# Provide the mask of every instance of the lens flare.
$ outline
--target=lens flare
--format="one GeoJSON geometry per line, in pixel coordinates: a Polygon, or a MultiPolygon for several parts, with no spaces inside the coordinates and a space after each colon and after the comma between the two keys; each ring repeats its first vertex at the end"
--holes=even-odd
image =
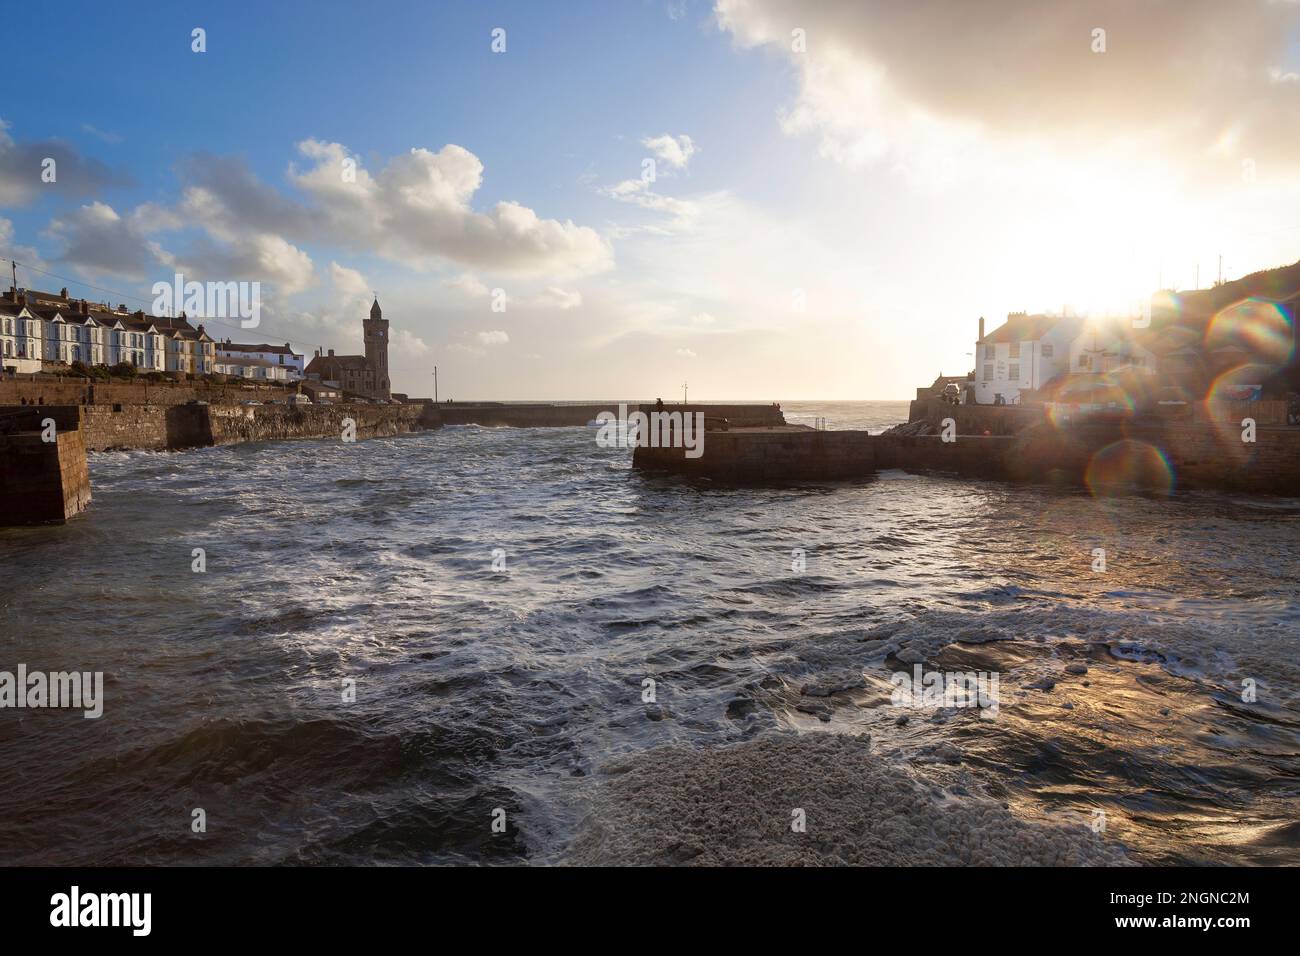
{"type": "Polygon", "coordinates": [[[1242,300],[1219,311],[1207,326],[1204,343],[1207,352],[1228,357],[1240,356],[1232,364],[1251,364],[1279,368],[1291,360],[1295,344],[1291,320],[1285,310],[1275,303],[1260,299],[1252,298],[1242,300]]]}
{"type": "Polygon", "coordinates": [[[1277,371],[1275,365],[1247,363],[1234,366],[1219,374],[1210,385],[1205,397],[1207,406],[1215,402],[1242,401],[1251,401],[1260,398],[1260,389],[1267,379],[1277,371]]]}
{"type": "Polygon", "coordinates": [[[1095,498],[1106,498],[1140,491],[1168,496],[1174,489],[1174,477],[1172,468],[1164,453],[1154,445],[1134,440],[1121,440],[1099,449],[1091,458],[1085,476],[1086,484],[1095,498]]]}

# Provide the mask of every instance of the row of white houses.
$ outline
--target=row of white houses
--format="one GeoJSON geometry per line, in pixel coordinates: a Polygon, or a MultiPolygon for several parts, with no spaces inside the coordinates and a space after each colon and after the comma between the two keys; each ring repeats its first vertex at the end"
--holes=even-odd
{"type": "Polygon", "coordinates": [[[214,371],[217,344],[200,326],[192,327],[184,317],[156,317],[68,297],[66,289],[58,294],[12,289],[0,299],[0,357],[6,370],[35,372],[52,365],[69,365],[76,363],[110,366],[125,362],[142,371],[175,372],[206,374],[214,371]]]}
{"type": "Polygon", "coordinates": [[[12,288],[0,297],[0,369],[7,372],[33,373],[79,362],[89,366],[113,366],[125,362],[142,372],[183,373],[192,375],[223,374],[256,381],[289,382],[303,378],[303,356],[294,352],[290,346],[248,345],[217,341],[207,334],[202,324],[192,326],[185,317],[159,317],[68,297],[66,288],[57,294],[12,288]]]}

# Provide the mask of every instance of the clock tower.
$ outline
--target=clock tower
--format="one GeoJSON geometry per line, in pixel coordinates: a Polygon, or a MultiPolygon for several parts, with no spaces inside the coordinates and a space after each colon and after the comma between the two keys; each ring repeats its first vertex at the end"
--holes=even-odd
{"type": "Polygon", "coordinates": [[[391,397],[391,392],[388,365],[388,352],[389,322],[382,317],[382,311],[376,297],[370,311],[369,319],[363,320],[365,358],[367,366],[373,377],[374,395],[387,399],[391,397]]]}

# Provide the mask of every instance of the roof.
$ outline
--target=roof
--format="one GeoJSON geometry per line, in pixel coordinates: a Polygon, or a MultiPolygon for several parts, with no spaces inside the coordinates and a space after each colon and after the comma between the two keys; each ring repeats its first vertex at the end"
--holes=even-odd
{"type": "Polygon", "coordinates": [[[1040,339],[1059,324],[1063,322],[1078,320],[1056,315],[1013,313],[1002,326],[985,335],[978,344],[1006,342],[1018,342],[1040,339]]]}
{"type": "Polygon", "coordinates": [[[370,369],[368,362],[364,354],[363,355],[315,356],[306,368],[310,373],[314,368],[318,371],[329,368],[352,368],[364,370],[370,369]]]}
{"type": "Polygon", "coordinates": [[[228,342],[218,342],[218,350],[224,352],[259,352],[300,356],[288,345],[250,344],[232,343],[228,342]]]}
{"type": "Polygon", "coordinates": [[[215,360],[216,364],[223,365],[246,367],[258,367],[281,368],[278,364],[268,360],[244,357],[221,355],[215,360]]]}

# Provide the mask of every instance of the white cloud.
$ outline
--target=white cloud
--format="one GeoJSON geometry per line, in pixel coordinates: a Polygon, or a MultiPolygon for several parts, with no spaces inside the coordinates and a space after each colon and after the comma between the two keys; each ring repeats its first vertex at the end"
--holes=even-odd
{"type": "Polygon", "coordinates": [[[502,330],[491,330],[478,332],[476,338],[483,346],[492,346],[508,344],[510,340],[508,334],[502,330]]]}
{"type": "Polygon", "coordinates": [[[809,5],[795,0],[716,0],[715,19],[742,47],[765,47],[789,59],[801,83],[796,102],[784,117],[787,130],[820,132],[822,153],[850,165],[890,158],[899,164],[941,163],[944,152],[964,166],[971,162],[969,151],[976,142],[1010,150],[1051,146],[1064,150],[1139,149],[1187,163],[1201,162],[1226,132],[1236,136],[1232,156],[1263,158],[1293,167],[1300,157],[1300,128],[1293,120],[1300,106],[1300,87],[1284,81],[1288,37],[1294,35],[1300,11],[1296,3],[1223,3],[1218,0],[1095,0],[1084,13],[1077,5],[1036,0],[990,0],[980,3],[901,3],[879,0],[809,5]],[[1106,52],[1092,52],[1094,27],[1106,29],[1106,52]],[[791,50],[791,30],[805,30],[806,53],[791,50]]]}
{"type": "Polygon", "coordinates": [[[0,216],[0,250],[6,258],[17,260],[22,265],[29,265],[39,268],[44,268],[46,264],[35,248],[29,246],[16,244],[12,221],[0,216]]]}
{"type": "MultiPolygon", "coordinates": [[[[532,209],[513,201],[502,201],[483,212],[474,211],[470,202],[481,185],[483,165],[473,153],[452,143],[435,152],[418,147],[393,158],[374,174],[358,166],[354,182],[341,175],[352,154],[341,144],[307,140],[299,144],[300,153],[315,164],[306,170],[290,169],[290,179],[315,202],[312,206],[282,210],[282,229],[289,232],[310,226],[338,244],[374,250],[385,257],[421,267],[442,260],[513,274],[589,274],[612,267],[612,250],[596,231],[568,220],[542,219],[532,209]]],[[[221,185],[227,178],[209,175],[208,188],[221,185]]],[[[243,189],[228,198],[238,200],[243,189]]]]}
{"type": "Polygon", "coordinates": [[[336,290],[341,294],[348,297],[365,297],[370,290],[369,284],[363,275],[357,270],[343,266],[332,260],[329,267],[331,283],[336,290]]]}
{"type": "Polygon", "coordinates": [[[651,183],[643,179],[628,179],[606,188],[602,192],[610,198],[661,214],[669,218],[659,221],[655,226],[638,229],[623,228],[624,235],[640,231],[655,232],[666,234],[689,230],[694,227],[700,211],[699,206],[694,202],[667,196],[654,192],[651,183]]]}
{"type": "Polygon", "coordinates": [[[396,355],[408,358],[413,358],[429,354],[430,348],[424,340],[407,329],[399,327],[393,335],[392,340],[396,355]]]}
{"type": "Polygon", "coordinates": [[[531,304],[540,308],[553,309],[564,311],[580,307],[583,301],[581,293],[576,291],[571,292],[557,287],[547,287],[531,299],[531,304]]]}
{"type": "Polygon", "coordinates": [[[39,196],[54,195],[81,197],[98,193],[111,186],[129,184],[129,179],[97,160],[82,156],[68,143],[57,139],[17,142],[9,133],[10,124],[0,118],[0,208],[26,205],[39,196]],[[53,160],[54,182],[46,182],[41,179],[47,160],[53,160]]]}
{"type": "Polygon", "coordinates": [[[679,348],[674,351],[677,356],[689,359],[694,359],[698,357],[697,353],[688,348],[679,348]]]}
{"type": "Polygon", "coordinates": [[[490,294],[490,290],[483,282],[473,275],[467,273],[443,280],[443,286],[453,289],[470,298],[481,298],[486,297],[490,294]]]}
{"type": "Polygon", "coordinates": [[[651,150],[659,161],[665,163],[673,169],[684,169],[698,149],[690,136],[683,134],[676,136],[665,134],[659,136],[649,137],[642,140],[642,144],[651,150]]]}
{"type": "Polygon", "coordinates": [[[172,257],[156,243],[148,238],[139,218],[121,216],[109,205],[97,201],[80,207],[52,220],[46,233],[64,246],[58,261],[68,262],[92,274],[101,275],[115,274],[134,279],[142,279],[164,266],[171,268],[172,257]]]}

